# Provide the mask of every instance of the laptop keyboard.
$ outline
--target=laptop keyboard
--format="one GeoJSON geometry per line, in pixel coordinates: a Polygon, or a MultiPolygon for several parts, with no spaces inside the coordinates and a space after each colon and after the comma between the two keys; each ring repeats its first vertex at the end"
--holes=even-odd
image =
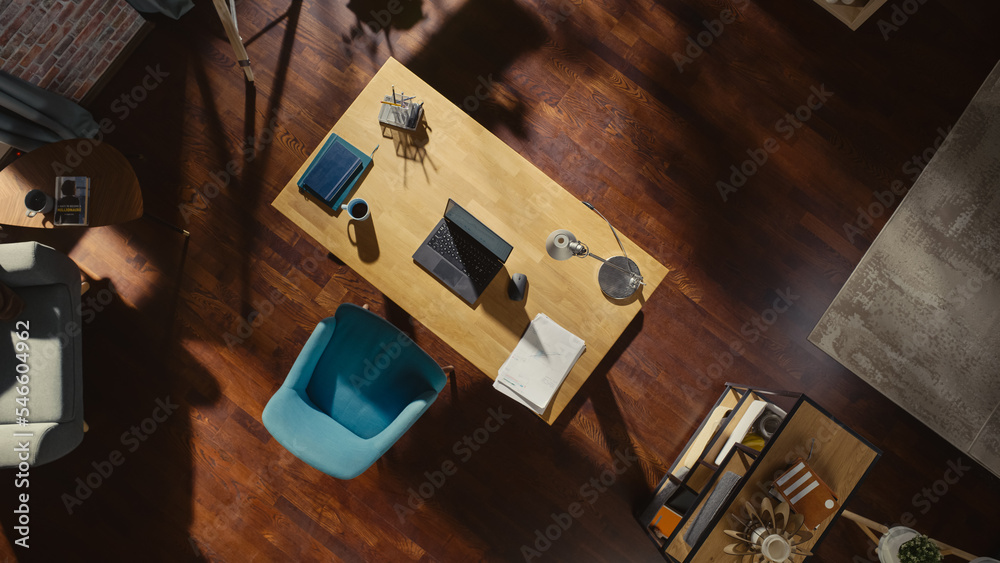
{"type": "Polygon", "coordinates": [[[495,256],[484,249],[477,241],[460,229],[451,230],[445,222],[439,228],[430,239],[428,246],[437,252],[457,268],[470,277],[477,287],[486,287],[499,269],[499,263],[495,256]]]}

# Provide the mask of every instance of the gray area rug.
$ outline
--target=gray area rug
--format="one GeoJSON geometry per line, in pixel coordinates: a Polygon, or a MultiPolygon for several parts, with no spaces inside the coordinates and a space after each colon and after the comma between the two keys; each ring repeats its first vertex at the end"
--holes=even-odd
{"type": "Polygon", "coordinates": [[[991,74],[812,332],[809,340],[872,386],[996,474],[1000,475],[1000,254],[1000,64],[991,74]]]}

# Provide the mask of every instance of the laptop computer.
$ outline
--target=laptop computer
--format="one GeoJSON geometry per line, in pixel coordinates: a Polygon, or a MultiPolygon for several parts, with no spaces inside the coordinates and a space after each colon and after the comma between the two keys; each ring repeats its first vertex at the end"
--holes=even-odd
{"type": "Polygon", "coordinates": [[[501,238],[453,200],[449,199],[443,217],[414,254],[412,259],[472,306],[481,294],[502,268],[512,250],[512,246],[501,238]]]}

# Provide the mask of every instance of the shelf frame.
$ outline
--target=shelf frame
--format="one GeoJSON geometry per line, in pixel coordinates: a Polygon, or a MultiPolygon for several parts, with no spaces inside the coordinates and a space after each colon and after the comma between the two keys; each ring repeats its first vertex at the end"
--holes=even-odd
{"type": "Polygon", "coordinates": [[[830,3],[825,0],[814,0],[814,2],[836,17],[854,32],[877,11],[888,0],[870,0],[866,3],[862,3],[849,5],[837,3],[830,3]]]}
{"type": "MultiPolygon", "coordinates": [[[[725,390],[689,440],[657,488],[657,494],[636,518],[663,558],[672,563],[705,563],[716,560],[729,538],[723,533],[726,515],[739,510],[771,478],[791,461],[787,458],[812,456],[818,435],[827,434],[811,463],[828,478],[840,501],[839,509],[818,527],[819,533],[803,547],[809,550],[822,540],[829,528],[883,453],[801,393],[762,389],[727,383],[725,390]],[[707,456],[714,460],[719,450],[713,447],[723,441],[724,430],[740,418],[734,415],[755,399],[767,399],[771,395],[793,398],[795,402],[776,431],[748,466],[747,448],[735,447],[729,451],[720,466],[700,464],[707,456]],[[706,430],[713,435],[697,457],[698,467],[706,470],[695,504],[682,518],[670,536],[664,540],[656,536],[649,527],[652,517],[662,504],[658,498],[668,484],[679,480],[675,473],[682,460],[692,460],[689,449],[702,443],[706,430]],[[694,546],[687,545],[683,537],[704,503],[710,496],[719,478],[728,470],[742,476],[694,546]],[[719,406],[731,405],[734,396],[739,397],[732,414],[721,422],[718,429],[706,428],[719,406]],[[850,459],[846,465],[841,459],[850,459]],[[822,455],[827,450],[834,452],[822,455]]],[[[684,484],[689,484],[697,469],[693,468],[682,478],[684,484]]]]}

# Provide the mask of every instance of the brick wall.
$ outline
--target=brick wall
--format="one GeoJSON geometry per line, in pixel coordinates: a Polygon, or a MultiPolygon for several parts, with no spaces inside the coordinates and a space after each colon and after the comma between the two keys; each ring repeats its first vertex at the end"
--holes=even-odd
{"type": "Polygon", "coordinates": [[[145,19],[123,0],[0,0],[0,69],[46,89],[76,101],[81,101],[142,28],[145,19]]]}

